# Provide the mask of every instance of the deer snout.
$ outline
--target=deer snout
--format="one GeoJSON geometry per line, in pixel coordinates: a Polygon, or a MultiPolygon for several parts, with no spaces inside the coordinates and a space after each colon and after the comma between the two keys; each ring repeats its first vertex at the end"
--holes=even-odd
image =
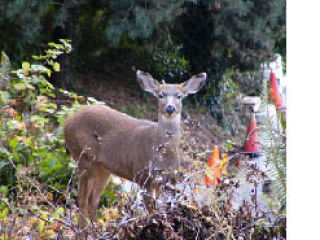
{"type": "Polygon", "coordinates": [[[176,108],[172,105],[168,105],[166,108],[166,112],[169,114],[173,114],[176,110],[176,108]]]}

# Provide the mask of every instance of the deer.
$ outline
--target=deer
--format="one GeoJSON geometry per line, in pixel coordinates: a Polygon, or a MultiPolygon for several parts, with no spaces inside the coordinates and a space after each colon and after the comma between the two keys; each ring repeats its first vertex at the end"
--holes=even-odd
{"type": "Polygon", "coordinates": [[[174,173],[180,169],[180,158],[178,152],[179,143],[181,138],[181,126],[182,100],[190,94],[195,94],[204,86],[207,76],[206,72],[192,76],[188,81],[178,84],[167,84],[164,80],[160,83],[148,73],[138,70],[136,74],[139,85],[143,90],[152,94],[158,99],[158,122],[141,119],[137,119],[116,110],[106,105],[94,105],[88,106],[76,112],[67,119],[63,127],[66,150],[77,163],[79,171],[78,180],[79,178],[78,202],[81,215],[80,220],[80,225],[85,225],[86,219],[97,220],[96,213],[102,193],[109,177],[112,174],[137,183],[149,193],[155,195],[159,189],[159,184],[150,182],[153,176],[152,170],[163,170],[174,173]]]}

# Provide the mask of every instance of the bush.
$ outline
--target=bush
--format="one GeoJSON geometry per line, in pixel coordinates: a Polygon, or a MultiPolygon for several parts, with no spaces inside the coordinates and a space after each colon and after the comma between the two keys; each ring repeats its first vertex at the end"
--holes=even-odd
{"type": "MultiPolygon", "coordinates": [[[[10,72],[10,63],[8,58],[3,52],[1,58],[1,79],[3,84],[1,89],[0,134],[1,139],[0,158],[0,175],[1,183],[11,188],[17,183],[16,169],[23,170],[36,178],[41,182],[51,186],[58,190],[65,189],[75,167],[74,163],[70,161],[64,147],[64,141],[61,127],[56,127],[62,125],[66,118],[75,111],[84,106],[79,102],[84,102],[84,97],[62,90],[57,90],[46,80],[51,76],[53,72],[57,72],[61,69],[59,63],[55,61],[57,57],[65,53],[70,53],[71,49],[70,41],[66,40],[60,40],[60,43],[48,43],[49,49],[45,51],[45,55],[33,56],[35,63],[23,62],[21,68],[10,72]],[[69,106],[62,106],[59,102],[58,95],[64,96],[67,100],[69,106]]],[[[88,98],[86,104],[94,104],[98,103],[94,98],[88,98]]]]}
{"type": "Polygon", "coordinates": [[[262,91],[262,73],[259,71],[251,71],[241,72],[237,70],[237,71],[234,72],[233,76],[234,80],[239,86],[242,92],[249,96],[260,96],[262,91]]]}
{"type": "Polygon", "coordinates": [[[217,119],[218,123],[230,134],[234,136],[240,134],[242,130],[241,128],[242,124],[240,117],[240,104],[238,100],[241,93],[241,90],[238,84],[235,80],[234,76],[235,71],[232,69],[228,69],[224,75],[223,74],[222,80],[215,84],[215,82],[208,82],[206,85],[206,92],[202,99],[202,103],[206,105],[209,109],[214,118],[217,119]]]}
{"type": "Polygon", "coordinates": [[[184,81],[187,79],[190,68],[189,62],[185,59],[181,53],[182,46],[173,46],[171,50],[157,50],[154,54],[153,58],[154,62],[154,65],[152,70],[159,79],[160,80],[164,79],[169,82],[175,83],[184,81]]]}

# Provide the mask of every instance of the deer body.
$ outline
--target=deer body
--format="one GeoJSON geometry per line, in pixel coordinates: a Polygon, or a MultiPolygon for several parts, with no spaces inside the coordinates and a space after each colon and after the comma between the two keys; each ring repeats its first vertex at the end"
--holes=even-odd
{"type": "Polygon", "coordinates": [[[160,84],[149,75],[138,70],[137,75],[141,87],[159,98],[158,109],[158,122],[154,122],[136,119],[125,114],[103,105],[90,106],[83,109],[72,115],[66,122],[64,126],[64,131],[66,147],[72,158],[78,161],[80,186],[78,196],[80,210],[84,218],[88,216],[95,220],[95,212],[100,200],[100,197],[108,178],[111,173],[123,178],[136,182],[150,192],[157,187],[149,181],[152,177],[151,170],[160,170],[173,171],[179,169],[180,161],[179,156],[177,151],[179,144],[181,132],[180,129],[180,121],[182,106],[182,98],[199,90],[203,85],[206,78],[206,74],[200,74],[192,77],[188,82],[179,85],[175,84],[160,84]]]}
{"type": "MultiPolygon", "coordinates": [[[[171,141],[170,147],[167,147],[169,152],[168,154],[174,162],[164,159],[163,161],[166,167],[171,167],[178,170],[179,160],[176,150],[180,139],[180,126],[172,126],[170,123],[165,126],[154,122],[136,119],[125,114],[103,105],[96,105],[87,107],[76,113],[70,118],[66,122],[64,127],[66,146],[72,157],[77,160],[81,157],[86,159],[86,166],[94,162],[99,163],[114,174],[133,182],[137,173],[149,164],[149,160],[154,160],[154,147],[167,143],[171,141]],[[170,136],[171,139],[166,140],[166,131],[174,131],[174,136],[170,136]]],[[[178,121],[174,125],[181,125],[178,121]]]]}

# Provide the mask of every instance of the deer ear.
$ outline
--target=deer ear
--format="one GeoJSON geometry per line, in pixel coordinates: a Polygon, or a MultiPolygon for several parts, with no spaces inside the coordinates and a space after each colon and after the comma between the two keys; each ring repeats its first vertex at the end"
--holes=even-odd
{"type": "Polygon", "coordinates": [[[142,72],[144,71],[137,70],[136,74],[137,78],[138,81],[141,88],[146,91],[151,93],[156,96],[158,96],[157,95],[159,88],[159,84],[157,80],[153,79],[153,77],[148,73],[142,72]]]}
{"type": "Polygon", "coordinates": [[[182,89],[184,96],[186,96],[190,94],[194,94],[200,90],[204,85],[207,77],[207,74],[205,73],[201,73],[193,76],[187,81],[181,84],[182,88],[182,89]]]}

